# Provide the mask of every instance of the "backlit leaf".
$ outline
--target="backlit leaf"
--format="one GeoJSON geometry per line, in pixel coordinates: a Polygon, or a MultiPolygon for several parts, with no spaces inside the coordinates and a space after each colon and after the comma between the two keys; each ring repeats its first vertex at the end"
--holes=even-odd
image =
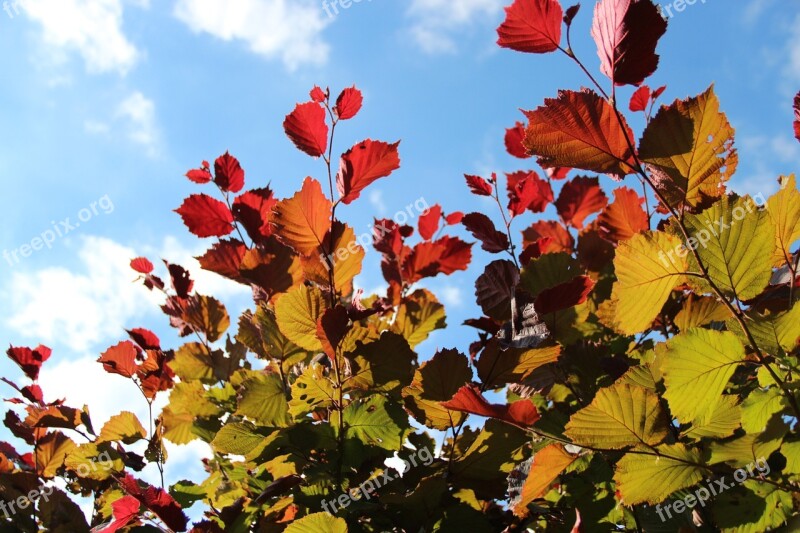
{"type": "Polygon", "coordinates": [[[545,105],[535,110],[524,112],[529,120],[524,143],[526,149],[539,158],[539,164],[545,168],[568,167],[606,174],[619,179],[632,172],[632,154],[629,144],[633,143],[633,134],[624,119],[621,126],[612,105],[592,91],[560,91],[557,99],[545,99],[545,105]]]}
{"type": "Polygon", "coordinates": [[[400,167],[400,160],[398,152],[399,141],[393,144],[367,139],[353,147],[342,155],[339,171],[337,175],[337,187],[340,194],[342,203],[349,204],[359,197],[362,190],[377,179],[388,176],[400,167]]]}
{"type": "Polygon", "coordinates": [[[285,529],[285,533],[348,533],[347,525],[344,519],[335,517],[328,513],[322,512],[308,515],[292,523],[285,529]]]}
{"type": "Polygon", "coordinates": [[[98,437],[97,443],[121,441],[125,444],[132,444],[147,437],[147,433],[137,417],[132,413],[126,411],[111,417],[104,425],[98,437]]]}
{"type": "Polygon", "coordinates": [[[725,395],[715,405],[713,409],[706,411],[693,421],[690,427],[684,431],[684,435],[693,438],[724,438],[733,434],[735,430],[740,427],[742,418],[742,411],[736,395],[725,395]]]}
{"type": "Polygon", "coordinates": [[[545,53],[557,50],[561,39],[561,28],[563,12],[560,3],[556,0],[515,0],[511,6],[505,8],[506,18],[497,31],[499,37],[497,42],[499,46],[522,52],[535,53],[545,53]]]}
{"type": "Polygon", "coordinates": [[[614,479],[625,505],[634,505],[642,503],[658,504],[675,492],[692,486],[703,480],[709,472],[698,464],[702,464],[701,454],[699,450],[688,448],[682,444],[662,445],[658,450],[659,456],[628,453],[617,463],[614,479]]]}
{"type": "Polygon", "coordinates": [[[326,153],[328,142],[328,127],[325,121],[326,115],[325,109],[317,103],[313,102],[298,104],[292,112],[286,116],[283,124],[285,132],[298,149],[313,157],[319,157],[326,153]]]}
{"type": "Polygon", "coordinates": [[[561,444],[551,444],[534,453],[530,470],[522,488],[520,499],[513,508],[514,514],[518,516],[524,516],[528,514],[527,505],[533,501],[544,496],[550,486],[561,474],[561,473],[578,458],[566,452],[561,444]]]}
{"type": "Polygon", "coordinates": [[[590,405],[580,410],[572,416],[563,433],[578,446],[590,446],[611,449],[617,449],[644,444],[653,446],[662,442],[668,436],[667,419],[660,405],[659,398],[653,391],[622,383],[600,390],[590,405]]]}
{"type": "MultiPolygon", "coordinates": [[[[398,450],[402,444],[407,430],[407,417],[400,406],[391,402],[384,396],[373,395],[367,398],[356,400],[346,407],[343,414],[345,432],[346,438],[353,438],[367,444],[388,450],[398,450]]],[[[333,419],[339,415],[335,412],[332,416],[331,422],[335,424],[338,421],[333,419]]]]}
{"type": "Polygon", "coordinates": [[[363,97],[361,91],[354,86],[345,89],[341,92],[333,109],[339,120],[347,120],[355,117],[362,107],[363,101],[363,97]]]}
{"type": "Polygon", "coordinates": [[[779,179],[780,190],[768,200],[768,207],[767,211],[775,226],[778,244],[778,248],[775,253],[775,266],[779,266],[792,261],[792,246],[800,237],[800,193],[797,188],[795,175],[784,176],[779,179]]]}
{"type": "Polygon", "coordinates": [[[227,205],[221,201],[204,194],[194,194],[186,198],[180,208],[176,210],[191,233],[199,237],[221,237],[227,235],[233,231],[233,216],[227,205]]]}
{"type": "Polygon", "coordinates": [[[603,238],[615,243],[626,240],[636,234],[649,230],[649,221],[648,216],[642,206],[644,199],[633,190],[626,187],[621,187],[614,190],[614,202],[607,206],[598,217],[598,229],[603,238]]]}
{"type": "Polygon", "coordinates": [[[323,193],[319,182],[311,178],[306,178],[300,191],[295,194],[292,198],[280,201],[275,207],[275,215],[274,222],[278,227],[281,240],[302,254],[307,255],[317,251],[331,227],[331,202],[323,193]]]}
{"type": "Polygon", "coordinates": [[[219,186],[222,191],[227,192],[238,193],[244,187],[245,179],[245,173],[237,159],[227,152],[216,159],[214,164],[215,174],[214,180],[216,185],[219,186]]]}
{"type": "Polygon", "coordinates": [[[467,230],[477,239],[482,242],[482,249],[491,253],[499,253],[504,252],[509,249],[509,241],[506,233],[500,232],[489,217],[481,213],[476,212],[467,214],[463,217],[462,222],[467,230]]]}
{"type": "Polygon", "coordinates": [[[275,308],[276,320],[282,334],[288,339],[297,345],[310,351],[322,351],[322,345],[317,336],[317,322],[327,308],[322,292],[318,289],[305,286],[301,286],[292,290],[278,299],[275,308]]]}
{"type": "Polygon", "coordinates": [[[289,422],[288,415],[288,403],[283,383],[277,374],[259,374],[244,382],[239,392],[238,408],[234,414],[246,417],[260,426],[275,427],[285,427],[289,422]]]}
{"type": "Polygon", "coordinates": [[[582,229],[586,218],[601,210],[607,205],[608,199],[599,186],[599,180],[595,177],[577,177],[565,183],[555,204],[562,221],[578,229],[582,229]]]}
{"type": "Polygon", "coordinates": [[[500,420],[521,427],[529,427],[539,420],[540,416],[534,404],[529,400],[520,400],[508,405],[490,404],[483,395],[478,387],[471,385],[465,385],[447,402],[442,403],[442,406],[448,409],[500,420]]]}

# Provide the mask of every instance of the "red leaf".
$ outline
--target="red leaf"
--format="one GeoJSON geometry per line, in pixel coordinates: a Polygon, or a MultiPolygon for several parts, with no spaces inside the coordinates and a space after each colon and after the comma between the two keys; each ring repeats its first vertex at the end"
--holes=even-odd
{"type": "Polygon", "coordinates": [[[134,520],[139,514],[141,504],[138,499],[132,496],[125,496],[112,503],[113,518],[113,522],[103,528],[98,530],[98,533],[114,533],[119,530],[124,528],[134,520]]]}
{"type": "Polygon", "coordinates": [[[528,209],[535,213],[539,213],[544,212],[547,207],[554,199],[552,188],[548,182],[540,178],[537,173],[531,171],[529,172],[522,171],[511,174],[506,174],[509,199],[509,203],[508,207],[513,216],[517,216],[522,214],[528,209]]]}
{"type": "Polygon", "coordinates": [[[360,196],[361,191],[377,179],[388,176],[395,170],[400,167],[400,160],[398,152],[399,141],[393,144],[367,139],[356,145],[342,155],[340,163],[340,167],[337,177],[337,188],[341,196],[341,203],[349,204],[360,196]]]}
{"type": "Polygon", "coordinates": [[[481,241],[483,250],[492,253],[500,253],[509,249],[510,244],[506,234],[496,229],[495,225],[489,217],[481,213],[476,212],[465,215],[462,222],[466,229],[477,239],[481,241]]]}
{"type": "Polygon", "coordinates": [[[132,269],[142,274],[146,275],[151,273],[154,269],[154,265],[147,258],[139,257],[141,258],[136,258],[131,261],[130,265],[132,269]]]}
{"type": "Polygon", "coordinates": [[[595,283],[592,279],[586,276],[577,276],[573,280],[542,291],[536,298],[535,303],[535,309],[540,316],[562,310],[570,308],[585,302],[594,287],[595,283]]]}
{"type": "Polygon", "coordinates": [[[249,236],[255,242],[261,242],[272,234],[272,213],[277,201],[271,189],[267,187],[247,191],[235,199],[232,206],[232,211],[236,220],[243,225],[249,236]]]}
{"type": "Polygon", "coordinates": [[[521,122],[516,122],[514,127],[506,129],[505,140],[506,149],[509,154],[520,159],[526,159],[531,157],[526,151],[522,143],[525,133],[525,125],[521,122]]]}
{"type": "Polygon", "coordinates": [[[644,85],[635,91],[631,98],[629,108],[633,112],[646,111],[648,105],[651,97],[651,89],[646,85],[644,85]]]}
{"type": "Polygon", "coordinates": [[[203,256],[197,257],[201,267],[205,270],[210,271],[237,281],[240,279],[240,266],[247,250],[246,246],[242,242],[235,239],[229,240],[221,240],[213,245],[203,256]]]}
{"type": "Polygon", "coordinates": [[[564,167],[553,167],[544,170],[549,179],[554,180],[561,180],[566,179],[568,175],[572,170],[572,168],[564,167]]]}
{"type": "Polygon", "coordinates": [[[285,132],[298,149],[313,157],[320,157],[326,152],[328,144],[328,127],[325,121],[325,109],[315,102],[308,102],[303,104],[298,104],[292,112],[287,115],[283,124],[285,132]]]}
{"type": "Polygon", "coordinates": [[[493,196],[493,186],[480,176],[470,175],[465,175],[466,182],[471,192],[476,195],[481,196],[493,196]]]}
{"type": "Polygon", "coordinates": [[[431,240],[438,230],[442,216],[442,209],[440,205],[436,204],[419,216],[418,227],[420,235],[424,240],[431,240]]]}
{"type": "Polygon", "coordinates": [[[557,99],[546,99],[545,104],[533,111],[524,111],[529,121],[524,144],[528,152],[538,157],[538,162],[543,168],[568,167],[609,174],[618,179],[633,172],[633,156],[631,149],[633,134],[623,117],[621,126],[614,109],[609,102],[590,90],[577,91],[560,91],[557,99]]]}
{"type": "Polygon", "coordinates": [[[553,241],[553,237],[543,237],[526,246],[520,257],[521,262],[525,267],[532,260],[540,257],[549,251],[551,251],[550,247],[553,241]]]}
{"type": "Polygon", "coordinates": [[[466,270],[471,258],[471,244],[467,243],[456,237],[446,236],[436,241],[425,241],[417,244],[403,262],[403,279],[407,284],[412,284],[426,277],[434,277],[439,274],[449,275],[458,270],[466,270]]]}
{"type": "Polygon", "coordinates": [[[233,216],[226,204],[205,194],[193,194],[186,199],[180,208],[176,210],[191,233],[199,237],[219,237],[227,235],[233,231],[233,216]]]}
{"type": "Polygon", "coordinates": [[[500,46],[522,52],[537,53],[545,53],[557,50],[561,39],[562,9],[560,3],[556,0],[515,0],[511,6],[505,8],[506,14],[506,19],[497,30],[499,39],[496,43],[500,46]]]}
{"type": "Polygon", "coordinates": [[[795,117],[794,124],[794,130],[796,139],[800,142],[800,91],[795,97],[794,102],[794,113],[795,117]]]}
{"type": "Polygon", "coordinates": [[[21,389],[20,391],[23,396],[31,402],[35,403],[44,404],[43,392],[40,386],[35,384],[32,384],[21,389]]]}
{"type": "Polygon", "coordinates": [[[317,336],[323,346],[323,350],[333,362],[336,356],[336,351],[339,345],[350,329],[349,325],[350,321],[347,309],[341,305],[337,305],[336,307],[327,309],[319,319],[317,323],[317,336]]]}
{"type": "Polygon", "coordinates": [[[633,189],[622,187],[614,190],[615,201],[608,205],[598,217],[598,226],[600,235],[604,238],[615,243],[626,240],[638,233],[649,229],[648,215],[642,207],[644,200],[633,189]]]}
{"type": "Polygon", "coordinates": [[[445,409],[473,414],[484,417],[494,418],[516,426],[529,427],[541,418],[536,408],[530,400],[520,400],[508,405],[490,404],[483,396],[479,388],[473,385],[465,385],[459,389],[450,401],[441,404],[445,409]]]}
{"type": "Polygon", "coordinates": [[[445,220],[448,225],[455,225],[460,224],[463,219],[464,215],[461,211],[457,211],[445,216],[445,220]]]}
{"type": "Polygon", "coordinates": [[[237,193],[244,187],[244,180],[245,174],[238,160],[227,152],[215,160],[214,168],[215,166],[215,183],[219,186],[222,191],[237,193]]]}
{"type": "Polygon", "coordinates": [[[584,220],[592,214],[601,210],[607,205],[608,199],[599,186],[599,178],[577,177],[564,185],[555,204],[558,212],[564,222],[578,229],[583,228],[584,220]]]}
{"type": "Polygon", "coordinates": [[[550,237],[552,240],[543,252],[544,253],[560,252],[561,251],[572,253],[574,246],[574,239],[562,224],[556,221],[538,221],[523,231],[524,247],[536,242],[545,237],[550,237]]]}
{"type": "Polygon", "coordinates": [[[193,282],[188,271],[179,265],[171,264],[166,261],[164,261],[168,269],[170,276],[172,286],[179,298],[188,298],[193,288],[193,282]]]}
{"type": "Polygon", "coordinates": [[[574,19],[577,15],[580,9],[580,3],[572,6],[568,8],[565,12],[564,19],[563,17],[564,23],[568,26],[570,26],[574,19]]]}
{"type": "Polygon", "coordinates": [[[16,363],[20,367],[27,377],[34,381],[38,379],[39,372],[41,367],[49,358],[51,354],[51,349],[40,344],[35,350],[27,347],[16,347],[10,346],[6,353],[10,359],[16,363]]]}
{"type": "Polygon", "coordinates": [[[149,330],[144,328],[135,328],[131,330],[127,330],[127,332],[132,341],[136,343],[141,348],[145,350],[160,350],[160,340],[156,335],[156,334],[149,330]]]}
{"type": "Polygon", "coordinates": [[[617,85],[639,85],[657,69],[659,58],[655,51],[659,39],[666,32],[667,23],[652,0],[600,0],[595,9],[593,25],[591,33],[598,47],[598,53],[601,63],[601,70],[617,85]]]}
{"type": "Polygon", "coordinates": [[[138,368],[136,362],[138,351],[133,343],[129,341],[123,341],[116,345],[109,348],[102,354],[98,360],[103,366],[105,371],[112,374],[117,374],[127,378],[130,378],[136,374],[138,368]]]}
{"type": "Polygon", "coordinates": [[[363,102],[363,97],[361,91],[354,86],[353,87],[344,89],[337,99],[337,102],[333,110],[340,120],[347,120],[353,118],[361,109],[363,102]]]}
{"type": "Polygon", "coordinates": [[[511,317],[511,301],[520,278],[519,271],[515,264],[507,260],[499,260],[491,263],[485,268],[484,272],[476,281],[476,296],[478,305],[482,308],[484,314],[499,322],[508,321],[511,317]]]}
{"type": "Polygon", "coordinates": [[[188,523],[188,519],[177,502],[166,492],[162,489],[153,487],[146,484],[144,489],[140,486],[140,482],[130,475],[127,475],[118,481],[123,490],[133,497],[155,514],[168,527],[174,531],[179,532],[185,531],[188,523]]]}
{"type": "Polygon", "coordinates": [[[313,101],[319,103],[324,102],[327,98],[326,92],[316,85],[310,92],[310,96],[313,101]]]}
{"type": "Polygon", "coordinates": [[[665,85],[653,91],[652,95],[651,97],[653,101],[657,100],[666,89],[668,87],[665,85]]]}
{"type": "Polygon", "coordinates": [[[208,167],[207,162],[204,161],[202,166],[199,168],[190,170],[186,173],[186,177],[193,182],[200,184],[204,184],[210,182],[213,178],[213,177],[208,167]]]}

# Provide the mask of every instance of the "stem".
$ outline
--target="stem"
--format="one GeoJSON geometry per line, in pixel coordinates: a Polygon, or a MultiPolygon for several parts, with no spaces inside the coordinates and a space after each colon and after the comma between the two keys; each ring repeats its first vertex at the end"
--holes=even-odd
{"type": "Polygon", "coordinates": [[[789,309],[790,311],[794,304],[796,279],[798,273],[798,269],[800,266],[800,250],[798,250],[793,266],[790,258],[789,265],[791,277],[790,283],[789,304],[789,309]]]}
{"type": "Polygon", "coordinates": [[[510,220],[506,217],[504,209],[499,199],[498,180],[494,179],[494,198],[498,206],[505,226],[506,232],[509,242],[509,248],[506,250],[511,257],[517,269],[520,270],[520,266],[515,254],[515,248],[510,228],[512,220],[510,220]]]}
{"type": "Polygon", "coordinates": [[[329,232],[329,240],[327,253],[325,255],[328,266],[328,272],[330,291],[330,299],[331,307],[335,306],[336,300],[335,277],[335,265],[333,260],[335,239],[334,234],[336,219],[336,209],[339,202],[334,200],[334,195],[332,169],[331,164],[335,132],[338,120],[326,100],[325,105],[331,119],[332,123],[327,156],[323,156],[326,164],[329,184],[330,197],[332,202],[331,217],[331,228],[329,232]]]}

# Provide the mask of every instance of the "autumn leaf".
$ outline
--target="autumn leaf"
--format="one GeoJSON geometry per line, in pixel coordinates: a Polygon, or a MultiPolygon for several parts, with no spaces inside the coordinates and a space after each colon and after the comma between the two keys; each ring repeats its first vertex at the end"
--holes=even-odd
{"type": "Polygon", "coordinates": [[[248,191],[235,198],[232,207],[232,212],[237,222],[241,224],[254,242],[260,242],[272,234],[272,213],[277,201],[272,191],[268,187],[248,191]]]}
{"type": "Polygon", "coordinates": [[[506,234],[497,230],[491,219],[487,216],[481,213],[470,213],[464,216],[462,223],[471,234],[482,243],[482,249],[491,253],[499,253],[507,251],[510,245],[508,238],[506,234]]]}
{"type": "Polygon", "coordinates": [[[800,237],[800,192],[797,187],[795,175],[784,176],[779,179],[780,190],[767,201],[767,211],[775,226],[778,246],[774,254],[774,266],[780,266],[792,262],[792,246],[800,237]]]}
{"type": "Polygon", "coordinates": [[[154,265],[148,259],[143,257],[132,259],[130,263],[131,268],[137,272],[141,273],[146,275],[151,273],[154,269],[154,265]]]}
{"type": "Polygon", "coordinates": [[[595,286],[595,282],[590,278],[586,276],[577,276],[573,280],[542,291],[537,296],[535,302],[535,308],[538,314],[544,315],[572,307],[584,303],[595,286]]]}
{"type": "Polygon", "coordinates": [[[304,180],[302,189],[291,198],[278,202],[274,209],[275,217],[272,221],[277,225],[279,238],[288,245],[304,255],[315,253],[323,243],[325,236],[331,228],[331,202],[323,193],[319,182],[309,177],[304,180]]]}
{"type": "Polygon", "coordinates": [[[643,85],[634,92],[629,103],[629,109],[633,112],[645,112],[650,101],[651,97],[651,89],[647,85],[643,85]]]}
{"type": "Polygon", "coordinates": [[[129,378],[136,374],[138,367],[136,361],[138,352],[134,344],[129,341],[124,341],[105,351],[98,360],[103,366],[106,372],[114,374],[118,374],[124,377],[129,378]]]}
{"type": "Polygon", "coordinates": [[[733,148],[734,132],[726,117],[719,109],[719,103],[712,84],[705,93],[687,100],[677,100],[670,106],[661,108],[645,130],[640,143],[640,159],[650,164],[652,176],[656,186],[674,208],[696,207],[706,198],[718,198],[724,193],[724,185],[735,171],[738,163],[738,152],[733,148]]]}
{"type": "Polygon", "coordinates": [[[281,332],[291,341],[299,346],[311,351],[322,351],[322,345],[317,336],[317,323],[327,308],[322,292],[318,289],[304,286],[300,286],[281,296],[277,301],[275,309],[276,320],[281,332]]]}
{"type": "Polygon", "coordinates": [[[202,255],[196,258],[203,269],[229,278],[236,281],[241,280],[240,271],[240,267],[243,259],[247,251],[245,244],[238,240],[234,239],[221,239],[202,255]]]}
{"type": "Polygon", "coordinates": [[[443,215],[441,205],[435,204],[420,215],[418,223],[419,232],[421,237],[426,240],[431,240],[439,228],[440,222],[443,215]]]}
{"type": "Polygon", "coordinates": [[[530,227],[523,231],[523,246],[527,248],[530,245],[538,242],[544,238],[549,238],[550,240],[542,251],[542,253],[563,252],[573,252],[575,244],[572,236],[563,225],[556,221],[548,220],[543,220],[534,223],[530,227]]]}
{"type": "Polygon", "coordinates": [[[614,201],[604,209],[597,219],[597,224],[600,235],[604,238],[615,243],[629,239],[635,234],[649,230],[649,220],[648,215],[643,208],[644,198],[640,197],[634,190],[626,187],[621,187],[614,190],[614,201]]]}
{"type": "MultiPolygon", "coordinates": [[[[465,178],[470,191],[474,194],[480,196],[492,196],[494,192],[493,186],[483,178],[479,176],[465,174],[465,178]]],[[[496,179],[493,180],[496,184],[496,179]]]]}
{"type": "Polygon", "coordinates": [[[317,103],[312,102],[298,104],[292,112],[286,116],[283,125],[286,134],[298,149],[313,157],[319,157],[325,154],[328,144],[328,127],[325,121],[325,109],[317,103]]]}
{"type": "Polygon", "coordinates": [[[561,28],[563,12],[560,3],[556,0],[515,0],[511,6],[505,8],[506,16],[505,20],[497,30],[498,38],[497,44],[502,47],[522,52],[535,53],[545,53],[554,51],[558,49],[561,37],[561,28]]]}
{"type": "Polygon", "coordinates": [[[361,91],[354,86],[353,87],[344,89],[338,97],[336,104],[333,109],[339,120],[347,120],[355,117],[362,107],[363,101],[363,97],[361,91]]]}
{"type": "Polygon", "coordinates": [[[598,47],[598,54],[600,58],[602,72],[610,78],[615,85],[639,85],[657,69],[659,58],[655,51],[659,39],[666,32],[667,22],[656,5],[650,0],[602,0],[596,5],[591,33],[598,47]]]}
{"type": "Polygon", "coordinates": [[[129,495],[135,498],[145,507],[151,511],[168,527],[174,531],[179,532],[186,531],[188,519],[172,496],[162,489],[153,487],[137,480],[129,474],[119,480],[120,485],[125,491],[129,495]]]}
{"type": "Polygon", "coordinates": [[[199,237],[221,237],[227,235],[233,231],[233,215],[226,204],[205,194],[194,194],[186,198],[180,208],[176,210],[191,233],[199,237]]]}
{"type": "Polygon", "coordinates": [[[529,210],[535,213],[539,213],[544,212],[547,207],[554,199],[553,192],[550,183],[540,178],[536,172],[531,171],[529,172],[521,171],[506,175],[509,200],[508,208],[512,216],[518,216],[529,210]]]}
{"type": "Polygon", "coordinates": [[[500,420],[521,427],[529,427],[539,420],[540,416],[536,408],[530,400],[520,400],[508,405],[502,405],[490,404],[483,395],[478,387],[473,385],[465,385],[459,389],[452,399],[441,404],[445,408],[452,410],[500,420]]]}
{"type": "Polygon", "coordinates": [[[607,205],[608,199],[600,187],[598,177],[577,177],[565,183],[555,204],[560,217],[565,223],[582,230],[586,218],[599,211],[607,205]]]}
{"type": "Polygon", "coordinates": [[[51,349],[40,344],[37,348],[33,349],[25,347],[9,347],[6,353],[9,358],[16,363],[31,380],[37,380],[41,367],[50,357],[51,353],[51,349]]]}
{"type": "Polygon", "coordinates": [[[561,444],[555,443],[548,446],[534,453],[529,473],[524,482],[519,500],[514,506],[513,511],[516,516],[524,516],[528,515],[527,505],[544,495],[550,486],[566,468],[579,458],[567,453],[561,444]]]}
{"type": "Polygon", "coordinates": [[[237,159],[226,152],[225,154],[216,159],[214,164],[215,172],[214,182],[224,192],[238,193],[244,186],[245,173],[237,159]]]}
{"type": "Polygon", "coordinates": [[[499,260],[491,263],[485,268],[484,272],[476,281],[476,292],[477,302],[484,314],[499,321],[504,321],[511,318],[511,300],[514,295],[514,291],[519,282],[519,269],[509,260],[499,260]]]}
{"type": "Polygon", "coordinates": [[[524,141],[527,151],[538,157],[539,164],[544,168],[561,167],[577,168],[611,175],[615,180],[633,172],[633,158],[631,150],[633,135],[623,117],[621,125],[612,106],[594,92],[587,90],[579,92],[561,90],[557,99],[545,99],[545,105],[533,111],[525,111],[529,123],[524,141]]]}
{"type": "Polygon", "coordinates": [[[360,196],[360,192],[375,180],[388,176],[400,167],[400,160],[398,152],[399,141],[392,144],[366,139],[343,154],[341,158],[339,171],[337,175],[337,189],[341,196],[341,203],[349,204],[360,196]]]}
{"type": "Polygon", "coordinates": [[[514,127],[506,129],[504,140],[505,146],[508,153],[513,156],[522,159],[526,159],[531,157],[526,151],[522,143],[525,135],[525,125],[521,122],[516,122],[514,127]]]}
{"type": "Polygon", "coordinates": [[[631,453],[627,454],[618,462],[614,478],[623,503],[631,506],[643,503],[657,504],[665,500],[674,492],[696,485],[708,475],[707,469],[702,467],[701,450],[687,448],[684,444],[672,444],[659,447],[655,455],[648,455],[631,453]]]}
{"type": "Polygon", "coordinates": [[[800,92],[794,97],[794,103],[793,107],[794,113],[794,128],[795,138],[800,142],[800,92]]]}

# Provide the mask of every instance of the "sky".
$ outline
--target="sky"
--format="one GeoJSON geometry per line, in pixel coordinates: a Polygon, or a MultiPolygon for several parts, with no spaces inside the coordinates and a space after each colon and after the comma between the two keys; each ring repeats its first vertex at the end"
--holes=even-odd
{"type": "MultiPolygon", "coordinates": [[[[280,198],[293,195],[307,175],[323,178],[324,164],[297,151],[283,133],[282,120],[314,85],[329,86],[333,94],[354,84],[365,93],[362,113],[339,129],[335,147],[340,153],[364,138],[400,141],[401,170],[367,188],[363,199],[339,212],[361,235],[375,216],[388,217],[417,201],[442,204],[446,211],[488,211],[492,206],[468,193],[462,175],[536,169],[532,162],[513,159],[503,148],[504,129],[523,119],[520,109],[534,109],[562,88],[576,89],[588,83],[581,72],[563,56],[521,54],[496,47],[496,31],[508,0],[355,0],[346,8],[315,0],[17,0],[0,13],[0,252],[0,340],[8,345],[49,345],[55,352],[41,374],[46,400],[66,397],[70,405],[90,404],[96,427],[118,410],[132,410],[145,420],[147,412],[133,385],[103,372],[96,360],[101,352],[124,338],[124,328],[146,327],[158,333],[166,345],[179,346],[158,306],[158,300],[136,282],[128,264],[133,257],[164,258],[192,269],[198,291],[221,298],[234,318],[251,303],[247,289],[200,270],[193,258],[210,246],[189,234],[174,211],[198,187],[183,177],[186,171],[229,150],[244,166],[248,189],[270,184],[280,198]],[[18,262],[5,256],[56,226],[66,234],[18,262]]],[[[648,84],[667,87],[662,103],[699,94],[712,83],[736,132],[741,164],[731,186],[739,192],[768,195],[777,189],[776,177],[795,171],[800,160],[800,145],[793,139],[791,103],[800,85],[800,0],[699,0],[683,9],[662,0],[673,16],[659,46],[662,63],[648,84]]],[[[446,305],[449,329],[435,334],[417,349],[424,361],[439,348],[466,348],[476,335],[461,322],[480,313],[474,303],[474,280],[491,258],[476,247],[470,270],[425,283],[446,305]]],[[[573,49],[594,72],[600,72],[596,49],[589,35],[592,2],[586,0],[573,28],[573,49]]],[[[368,291],[382,289],[378,253],[369,250],[358,285],[368,291]]],[[[172,482],[186,476],[201,447],[184,448],[166,474],[172,482]]],[[[3,359],[0,375],[19,378],[19,371],[3,359]]],[[[520,231],[536,219],[529,216],[514,225],[520,231]]],[[[644,122],[638,117],[631,124],[639,134],[644,122]]],[[[626,99],[633,90],[627,87],[617,93],[626,99]]]]}

